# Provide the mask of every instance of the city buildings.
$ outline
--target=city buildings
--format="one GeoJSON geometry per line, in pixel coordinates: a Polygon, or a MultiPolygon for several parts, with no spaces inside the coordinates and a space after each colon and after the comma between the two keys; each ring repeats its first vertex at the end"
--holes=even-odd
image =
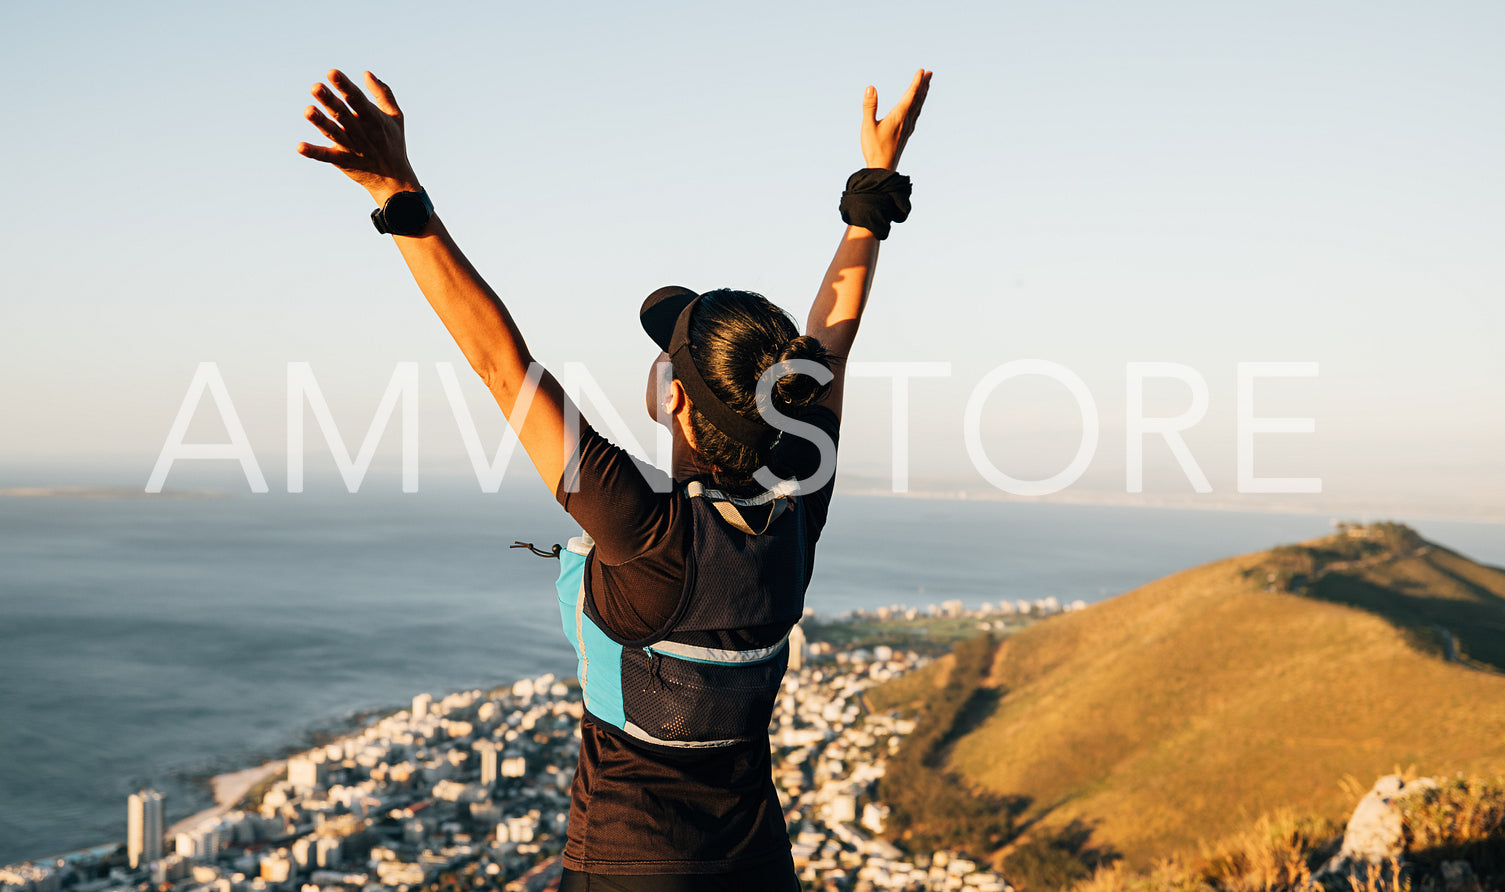
{"type": "MultiPolygon", "coordinates": [[[[576,683],[544,675],[489,692],[476,690],[413,698],[411,709],[392,714],[351,735],[288,758],[286,776],[267,784],[254,808],[217,814],[164,840],[162,795],[147,789],[129,797],[126,858],[116,844],[48,862],[0,868],[0,892],[380,892],[384,887],[429,892],[443,888],[548,889],[558,871],[579,744],[580,696],[576,683]]],[[[865,691],[922,665],[927,659],[897,647],[843,648],[805,641],[804,628],[791,633],[790,667],[769,728],[773,771],[804,887],[842,892],[1008,892],[1004,879],[958,853],[906,853],[881,838],[890,812],[877,796],[886,758],[915,727],[912,720],[867,709],[865,691]]],[[[1039,616],[1064,609],[1044,599],[1026,607],[1039,616]]],[[[992,624],[1002,610],[964,616],[992,624]]],[[[900,605],[890,609],[896,618],[917,610],[900,605]]]]}

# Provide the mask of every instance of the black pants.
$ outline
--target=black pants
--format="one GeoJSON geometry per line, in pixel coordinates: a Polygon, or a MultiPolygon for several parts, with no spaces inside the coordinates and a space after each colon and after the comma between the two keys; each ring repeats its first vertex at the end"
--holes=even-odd
{"type": "Polygon", "coordinates": [[[800,892],[800,885],[790,857],[786,856],[765,865],[729,874],[696,875],[684,874],[660,875],[603,875],[564,870],[559,892],[800,892]]]}

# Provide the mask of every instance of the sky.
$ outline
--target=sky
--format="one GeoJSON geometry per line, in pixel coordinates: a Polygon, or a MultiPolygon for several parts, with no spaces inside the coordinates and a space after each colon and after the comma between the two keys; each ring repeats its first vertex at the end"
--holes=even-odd
{"type": "MultiPolygon", "coordinates": [[[[802,320],[843,228],[835,208],[845,177],[862,164],[857,139],[862,88],[873,83],[885,111],[920,66],[936,71],[928,101],[900,168],[914,180],[914,214],[885,242],[854,362],[840,449],[846,486],[895,489],[894,363],[939,363],[949,374],[910,378],[901,442],[909,491],[998,495],[984,464],[1022,481],[1049,478],[1070,466],[1089,426],[1098,432],[1080,475],[1046,499],[1505,520],[1505,179],[1497,170],[1505,151],[1505,7],[1490,3],[1207,3],[899,4],[605,4],[4,4],[5,140],[0,144],[11,210],[0,219],[0,485],[146,484],[202,363],[213,363],[271,490],[286,490],[289,364],[308,363],[348,450],[355,452],[399,363],[416,363],[420,469],[425,479],[473,473],[438,366],[451,363],[485,450],[500,442],[505,423],[408,276],[391,241],[370,228],[368,196],[337,172],[293,152],[319,135],[301,118],[310,87],[331,67],[374,71],[392,86],[406,113],[411,160],[451,232],[510,307],[535,355],[555,371],[578,362],[611,409],[585,406],[590,419],[651,451],[654,430],[641,405],[653,348],[634,318],[641,299],[662,284],[759,290],[802,320]],[[1205,383],[1206,413],[1181,436],[1212,491],[1199,493],[1162,436],[1143,437],[1143,493],[1126,491],[1133,363],[1176,363],[1182,375],[1143,381],[1143,416],[1176,417],[1193,405],[1193,379],[1205,383]],[[1305,375],[1253,379],[1250,417],[1311,419],[1304,429],[1246,435],[1257,477],[1320,478],[1320,493],[1239,492],[1239,364],[1294,363],[1305,375]],[[998,373],[1020,359],[1047,362],[1057,377],[998,373]],[[1091,397],[1090,425],[1063,378],[1075,378],[1091,397]]],[[[181,459],[166,477],[168,491],[212,471],[228,490],[250,491],[237,463],[181,459]]],[[[362,487],[397,492],[402,441],[394,419],[362,487]]],[[[187,442],[226,442],[224,414],[207,397],[193,414],[187,442]]],[[[336,463],[309,420],[308,471],[332,473],[336,463]]],[[[531,474],[518,454],[508,477],[531,474]]]]}

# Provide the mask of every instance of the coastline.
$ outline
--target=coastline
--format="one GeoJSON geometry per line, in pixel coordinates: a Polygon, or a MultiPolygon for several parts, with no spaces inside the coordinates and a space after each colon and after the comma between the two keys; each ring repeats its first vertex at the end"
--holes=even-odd
{"type": "MultiPolygon", "coordinates": [[[[439,892],[456,888],[541,888],[556,878],[580,741],[575,737],[584,708],[580,689],[547,673],[494,689],[457,691],[437,700],[430,695],[362,730],[354,740],[364,760],[347,757],[328,781],[360,795],[347,801],[358,811],[334,819],[339,838],[361,832],[376,819],[389,824],[377,834],[392,843],[394,826],[403,840],[375,862],[321,833],[318,815],[330,811],[322,777],[300,790],[279,785],[281,821],[269,841],[258,818],[232,810],[251,790],[294,762],[294,755],[209,778],[217,805],[173,824],[164,837],[188,830],[188,849],[127,871],[118,845],[76,865],[74,877],[60,880],[61,865],[21,865],[15,875],[40,892],[88,884],[90,888],[166,889],[176,878],[200,888],[239,887],[253,871],[291,889],[327,868],[340,872],[337,885],[439,892]],[[497,757],[488,789],[485,763],[470,765],[485,739],[497,757]],[[329,863],[299,862],[297,845],[312,849],[316,843],[329,863]],[[461,770],[428,777],[421,769],[445,764],[461,770]],[[197,835],[211,833],[206,849],[197,835]]],[[[843,862],[858,861],[897,881],[877,887],[897,891],[928,880],[930,855],[919,861],[855,826],[855,798],[882,773],[871,768],[914,725],[887,713],[864,716],[857,700],[866,689],[928,663],[931,658],[890,646],[858,642],[873,625],[946,624],[940,638],[977,632],[980,616],[937,615],[920,620],[880,620],[863,613],[832,625],[856,624],[838,647],[818,635],[798,645],[802,659],[769,721],[770,760],[781,767],[780,803],[793,811],[791,856],[806,888],[837,863],[820,860],[839,848],[843,862]],[[848,772],[851,761],[868,767],[848,772]]],[[[959,859],[975,892],[1010,892],[1002,877],[959,859]]],[[[322,745],[303,754],[313,767],[325,763],[333,747],[322,745]]]]}
{"type": "MultiPolygon", "coordinates": [[[[214,804],[175,821],[163,829],[164,845],[173,848],[176,835],[200,830],[233,812],[253,788],[284,771],[292,758],[370,728],[406,712],[385,707],[349,713],[338,725],[339,731],[329,726],[310,735],[300,746],[284,749],[281,757],[207,777],[200,775],[193,781],[210,789],[214,804]]],[[[921,639],[943,645],[977,628],[976,615],[943,616],[933,604],[929,613],[920,618],[880,617],[862,611],[848,612],[811,625],[810,654],[831,653],[833,641],[829,637],[833,630],[842,629],[848,633],[837,637],[844,648],[872,647],[871,636],[880,626],[907,646],[922,645],[921,639]]],[[[120,851],[125,843],[117,840],[47,856],[17,861],[0,867],[12,868],[88,858],[97,859],[120,851]]],[[[452,692],[449,696],[466,693],[495,697],[510,694],[516,683],[488,688],[470,688],[452,692]]]]}
{"type": "Polygon", "coordinates": [[[166,835],[171,836],[229,812],[255,785],[283,770],[287,763],[287,759],[277,759],[252,767],[213,776],[210,781],[216,805],[177,821],[167,828],[166,835]]]}

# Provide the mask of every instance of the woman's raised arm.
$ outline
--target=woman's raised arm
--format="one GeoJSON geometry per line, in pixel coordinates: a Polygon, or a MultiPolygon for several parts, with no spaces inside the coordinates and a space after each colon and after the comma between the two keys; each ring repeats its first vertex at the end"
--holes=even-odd
{"type": "MultiPolygon", "coordinates": [[[[412,236],[393,236],[416,282],[470,364],[490,390],[546,485],[554,492],[576,444],[567,441],[566,412],[575,412],[555,378],[535,363],[518,328],[498,296],[464,256],[437,216],[431,216],[426,226],[412,236]]],[[[340,70],[328,72],[329,84],[317,83],[311,91],[324,110],[310,104],[304,115],[333,145],[298,144],[297,151],[306,157],[333,165],[366,189],[380,207],[398,193],[423,191],[406,154],[403,116],[390,88],[367,71],[365,77],[372,99],[340,70]]]]}
{"type": "MultiPolygon", "coordinates": [[[[871,230],[858,226],[848,226],[844,232],[812,306],[807,322],[806,333],[816,337],[840,360],[832,367],[835,374],[829,394],[822,404],[840,415],[844,387],[845,359],[849,354],[866,305],[878,254],[878,238],[871,230]]],[[[861,146],[867,168],[896,170],[900,157],[922,108],[933,72],[921,69],[914,76],[905,94],[881,120],[877,118],[877,92],[873,86],[866,87],[862,107],[861,146]]]]}

